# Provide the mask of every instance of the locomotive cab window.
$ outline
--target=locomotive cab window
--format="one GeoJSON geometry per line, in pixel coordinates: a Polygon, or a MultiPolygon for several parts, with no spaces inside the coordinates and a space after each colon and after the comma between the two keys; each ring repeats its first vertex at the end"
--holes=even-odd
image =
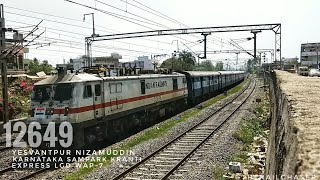
{"type": "Polygon", "coordinates": [[[101,85],[100,84],[96,84],[95,87],[95,96],[100,96],[101,94],[101,85]]]}
{"type": "Polygon", "coordinates": [[[54,100],[62,101],[64,100],[68,100],[72,98],[72,94],[73,86],[72,84],[58,84],[55,89],[54,100]]]}
{"type": "Polygon", "coordinates": [[[178,88],[178,83],[176,78],[173,78],[173,90],[177,90],[178,88]]]}
{"type": "Polygon", "coordinates": [[[141,94],[145,94],[145,80],[142,80],[140,81],[141,85],[141,94]]]}
{"type": "Polygon", "coordinates": [[[86,85],[84,89],[84,98],[87,98],[92,97],[92,90],[91,85],[86,85]]]}
{"type": "Polygon", "coordinates": [[[34,86],[33,90],[33,94],[31,99],[37,101],[43,101],[48,100],[51,96],[51,90],[52,92],[51,86],[47,85],[45,86],[34,86]]]}

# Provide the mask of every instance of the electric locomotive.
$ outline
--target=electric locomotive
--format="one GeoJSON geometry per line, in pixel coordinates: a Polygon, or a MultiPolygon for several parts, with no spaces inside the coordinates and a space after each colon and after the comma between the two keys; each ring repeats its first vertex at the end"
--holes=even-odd
{"type": "Polygon", "coordinates": [[[193,71],[168,74],[151,74],[128,76],[106,77],[100,77],[96,75],[84,73],[59,73],[35,84],[32,95],[30,116],[27,120],[27,124],[34,122],[39,122],[44,130],[51,121],[58,125],[64,122],[71,123],[73,130],[73,137],[72,148],[79,149],[103,140],[112,140],[124,135],[128,132],[136,130],[142,127],[147,127],[156,122],[159,118],[172,115],[183,110],[188,106],[196,104],[215,95],[223,90],[241,82],[244,79],[245,73],[240,71],[230,72],[199,72],[193,71]]]}

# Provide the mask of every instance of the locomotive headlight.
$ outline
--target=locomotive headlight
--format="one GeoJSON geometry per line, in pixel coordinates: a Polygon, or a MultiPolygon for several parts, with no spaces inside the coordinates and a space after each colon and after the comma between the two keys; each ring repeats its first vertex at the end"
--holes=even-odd
{"type": "Polygon", "coordinates": [[[45,115],[53,115],[53,110],[55,109],[51,108],[46,108],[45,115]]]}

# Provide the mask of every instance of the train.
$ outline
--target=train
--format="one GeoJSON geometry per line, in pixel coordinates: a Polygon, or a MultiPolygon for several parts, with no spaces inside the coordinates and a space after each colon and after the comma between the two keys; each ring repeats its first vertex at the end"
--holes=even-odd
{"type": "Polygon", "coordinates": [[[73,137],[72,148],[79,149],[103,141],[113,140],[118,138],[129,132],[135,131],[143,127],[147,127],[153,124],[162,118],[171,116],[214,96],[243,81],[245,77],[245,72],[241,71],[220,71],[216,72],[212,71],[181,71],[168,74],[144,74],[129,76],[101,77],[94,74],[74,72],[76,73],[58,73],[34,84],[29,115],[26,123],[39,122],[41,125],[41,129],[45,129],[47,125],[51,122],[58,124],[65,122],[71,123],[73,130],[73,137]]]}

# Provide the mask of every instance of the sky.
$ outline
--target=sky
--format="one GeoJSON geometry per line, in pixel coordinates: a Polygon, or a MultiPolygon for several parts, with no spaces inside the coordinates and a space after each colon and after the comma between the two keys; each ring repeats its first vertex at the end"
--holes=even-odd
{"type": "MultiPolygon", "coordinates": [[[[281,23],[282,33],[282,58],[300,57],[300,49],[301,43],[314,42],[320,42],[320,22],[319,0],[230,0],[151,0],[71,0],[93,8],[84,7],[62,0],[0,0],[4,7],[6,27],[11,27],[26,35],[42,20],[38,30],[26,39],[30,41],[38,35],[44,33],[29,45],[29,53],[25,56],[31,59],[35,57],[40,60],[48,60],[52,65],[65,62],[72,58],[76,58],[85,54],[85,37],[92,35],[92,16],[86,16],[83,22],[83,16],[87,13],[94,13],[95,27],[95,33],[100,35],[174,28],[222,26],[256,24],[281,23]]],[[[203,56],[203,43],[198,42],[204,38],[198,34],[186,35],[163,36],[116,40],[93,42],[92,49],[92,56],[109,56],[113,51],[122,55],[122,61],[131,61],[136,60],[138,56],[147,56],[165,54],[162,59],[170,57],[174,51],[186,50],[196,55],[203,56]]],[[[208,36],[207,51],[232,50],[238,49],[230,44],[232,40],[238,42],[241,47],[249,50],[253,50],[253,42],[244,39],[254,36],[249,32],[238,32],[234,33],[215,33],[208,36]]],[[[257,49],[274,49],[274,33],[270,31],[264,31],[257,35],[257,49]]],[[[207,59],[213,62],[223,60],[234,64],[236,60],[236,54],[208,54],[207,59]]],[[[246,54],[239,54],[239,64],[251,57],[246,54]]],[[[266,57],[267,62],[273,61],[271,54],[267,52],[266,57]]],[[[8,32],[6,36],[12,36],[8,32]]]]}

